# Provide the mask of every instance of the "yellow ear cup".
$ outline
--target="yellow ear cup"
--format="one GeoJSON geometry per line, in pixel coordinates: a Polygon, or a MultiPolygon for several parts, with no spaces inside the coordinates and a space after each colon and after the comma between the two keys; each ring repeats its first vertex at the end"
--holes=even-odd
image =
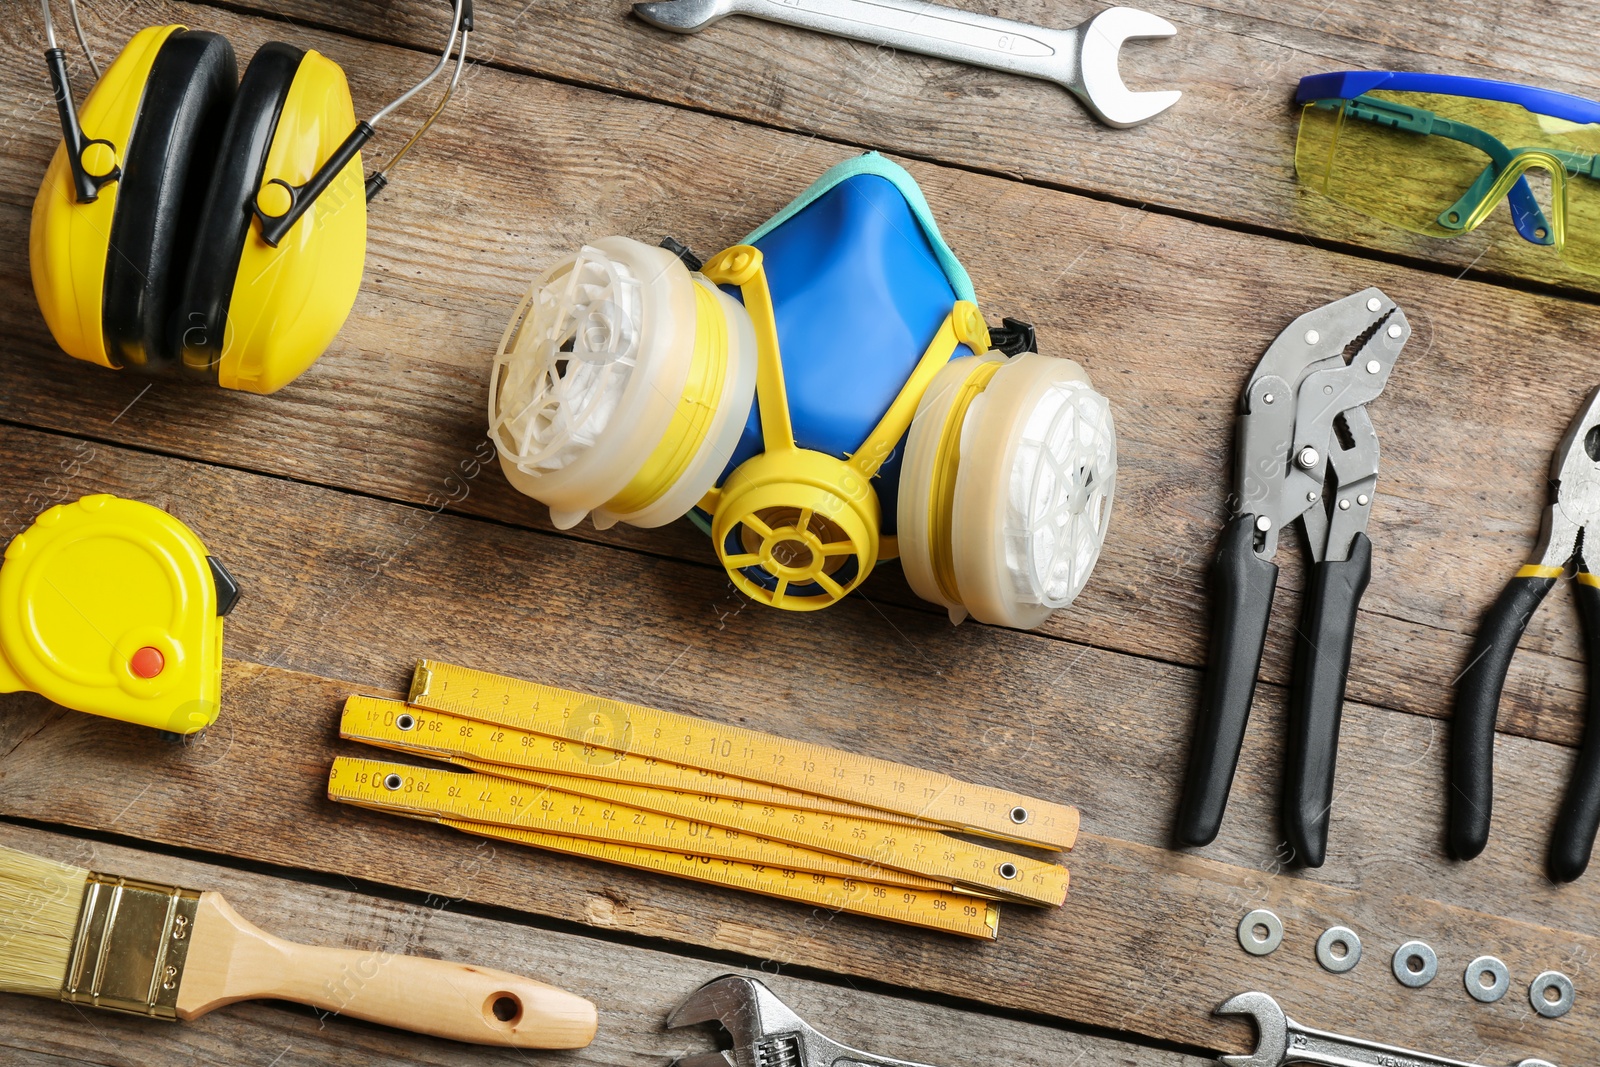
{"type": "MultiPolygon", "coordinates": [[[[102,313],[106,262],[120,182],[104,185],[95,201],[78,204],[64,142],[57,146],[34,203],[30,231],[30,265],[36,298],[56,343],[71,357],[115,368],[106,350],[102,313]]],[[[84,162],[93,170],[109,173],[106,156],[126,151],[146,84],[164,40],[185,27],[171,25],[144,29],[131,39],[89,94],[80,111],[80,121],[86,137],[116,146],[114,151],[99,145],[91,145],[84,162]]]]}
{"type": "Polygon", "coordinates": [[[49,509],[8,545],[0,572],[0,691],[30,690],[69,708],[182,734],[192,733],[214,722],[219,709],[222,638],[217,586],[204,544],[181,522],[151,505],[97,494],[49,509]]]}
{"type": "Polygon", "coordinates": [[[1077,363],[1025,352],[1015,358],[965,358],[950,362],[925,392],[908,436],[897,510],[900,558],[909,583],[918,596],[947,608],[954,623],[970,614],[981,622],[1031,629],[1073,600],[1089,577],[1104,541],[1114,495],[1116,462],[1114,429],[1110,409],[1077,363]]]}
{"type": "MultiPolygon", "coordinates": [[[[327,349],[350,313],[360,287],[366,245],[366,205],[361,158],[358,152],[275,249],[260,238],[258,223],[251,223],[227,312],[227,331],[218,365],[218,383],[227,388],[265,394],[274,392],[301,374],[327,349]]],[[[315,51],[307,51],[299,65],[282,108],[262,175],[263,188],[277,179],[297,187],[310,179],[357,122],[343,69],[315,51]]]]}
{"type": "Polygon", "coordinates": [[[489,399],[489,431],[508,479],[517,489],[547,504],[557,528],[569,528],[590,514],[599,529],[621,522],[643,527],[660,526],[686,514],[714,483],[731,457],[751,405],[756,379],[755,341],[749,317],[736,301],[692,273],[671,252],[622,237],[598,240],[537,278],[510,322],[495,361],[489,399]]]}

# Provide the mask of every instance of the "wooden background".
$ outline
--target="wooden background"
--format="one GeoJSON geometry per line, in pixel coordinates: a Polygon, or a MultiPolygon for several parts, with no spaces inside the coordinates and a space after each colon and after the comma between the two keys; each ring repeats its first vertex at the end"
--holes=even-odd
{"type": "MultiPolygon", "coordinates": [[[[1550,451],[1594,377],[1598,284],[1512,236],[1503,211],[1477,235],[1436,243],[1346,215],[1294,185],[1292,91],[1301,75],[1342,68],[1406,68],[1499,77],[1595,95],[1600,8],[1575,0],[1432,4],[1391,0],[1147,0],[1180,36],[1125,53],[1130,83],[1187,90],[1176,110],[1135,131],[1106,130],[1056,87],[734,18],[691,39],[650,30],[618,0],[483,2],[462,93],[374,206],[364,288],[345,330],[312,372],[270,399],[141,380],[77,364],[56,352],[32,299],[26,263],[29,205],[58,136],[33,4],[0,23],[0,291],[0,538],[50,504],[105,490],[162,505],[194,528],[245,589],[228,625],[223,717],[197,747],[16,695],[0,701],[0,842],[106,869],[224,889],[248,917],[292,937],[451,956],[535,975],[597,1000],[602,1034],[590,1051],[529,1056],[464,1048],[277,1004],[241,1005],[176,1029],[0,997],[0,1059],[17,1064],[655,1063],[709,1046],[706,1034],[662,1032],[664,1013],[706,977],[753,967],[826,1032],[872,1051],[950,1066],[1101,1063],[1195,1067],[1211,1053],[1249,1048],[1249,1028],[1208,1014],[1230,994],[1261,988],[1306,1023],[1493,1065],[1536,1055],[1566,1066],[1600,1061],[1600,874],[1558,889],[1541,874],[1546,836],[1582,730],[1583,672],[1570,593],[1558,590],[1527,631],[1501,706],[1495,835],[1485,856],[1465,866],[1442,858],[1446,717],[1477,619],[1536,537],[1550,451]],[[804,616],[742,603],[693,528],[558,532],[484,460],[486,369],[510,310],[536,269],[597,235],[674,236],[707,253],[738,239],[832,164],[868,147],[892,153],[920,182],[989,315],[1033,320],[1045,352],[1080,359],[1115,406],[1122,471],[1109,545],[1081,600],[1033,634],[949,623],[887,566],[844,605],[804,616]],[[333,806],[323,796],[341,699],[353,690],[398,693],[421,655],[760,727],[1080,805],[1085,828],[1064,910],[1005,909],[1000,941],[981,945],[517,848],[333,806]],[[1228,489],[1236,395],[1266,345],[1300,312],[1373,284],[1404,306],[1417,331],[1372,415],[1383,447],[1372,582],[1358,622],[1328,866],[1285,870],[1276,820],[1282,698],[1302,570],[1291,536],[1252,725],[1222,837],[1198,853],[1167,848],[1207,636],[1205,575],[1228,489]],[[1234,925],[1254,905],[1273,907],[1289,928],[1282,950],[1259,960],[1238,949],[1234,925]],[[1547,967],[1574,977],[1578,1007],[1559,1022],[1532,1014],[1526,983],[1547,967]],[[1319,969],[1312,944],[1334,922],[1357,929],[1367,957],[1343,977],[1319,969]],[[1493,1006],[1466,997],[1461,968],[1485,952],[1510,964],[1513,992],[1493,1006]],[[1437,947],[1441,975],[1422,991],[1397,984],[1388,957],[1410,937],[1437,947]]],[[[172,20],[229,34],[243,58],[271,38],[314,47],[343,64],[364,112],[424,70],[442,34],[439,3],[365,0],[87,1],[86,28],[103,59],[139,27],[172,20]]],[[[1091,9],[1043,0],[964,5],[1069,26],[1091,9]]],[[[417,111],[379,135],[385,158],[417,111]]]]}

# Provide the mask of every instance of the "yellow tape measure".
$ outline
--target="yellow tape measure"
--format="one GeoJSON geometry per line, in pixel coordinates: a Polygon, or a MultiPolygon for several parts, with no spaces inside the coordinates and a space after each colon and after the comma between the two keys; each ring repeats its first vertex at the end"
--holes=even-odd
{"type": "MultiPolygon", "coordinates": [[[[669,844],[689,841],[696,850],[708,844],[703,824],[692,838],[683,833],[686,828],[670,828],[663,817],[600,803],[582,804],[583,799],[550,790],[524,789],[514,808],[529,813],[524,825],[507,827],[482,818],[503,819],[503,811],[482,806],[493,776],[458,773],[340,757],[329,772],[330,799],[439,823],[477,835],[813,904],[828,908],[978,938],[997,937],[998,909],[993,901],[950,892],[934,883],[896,883],[877,876],[906,877],[858,863],[854,866],[875,875],[872,879],[777,864],[756,848],[762,862],[634,843],[626,838],[669,844]],[[596,838],[571,834],[572,827],[593,827],[596,822],[617,824],[618,834],[596,838]],[[459,803],[461,809],[480,815],[475,819],[441,817],[436,813],[459,803]],[[634,822],[636,817],[649,821],[644,827],[634,822]]],[[[816,855],[816,860],[842,870],[848,861],[816,855]]],[[[500,790],[518,790],[516,783],[499,782],[500,790]]],[[[736,844],[739,835],[723,835],[736,844]]],[[[791,858],[805,850],[790,850],[791,858]]]]}
{"type": "Polygon", "coordinates": [[[1080,822],[1076,808],[1037,800],[999,789],[961,782],[946,775],[684,715],[646,708],[424,659],[418,664],[408,702],[416,706],[577,743],[595,752],[611,751],[619,762],[661,760],[723,776],[753,781],[893,813],[964,831],[1051,849],[1071,849],[1080,822]]]}

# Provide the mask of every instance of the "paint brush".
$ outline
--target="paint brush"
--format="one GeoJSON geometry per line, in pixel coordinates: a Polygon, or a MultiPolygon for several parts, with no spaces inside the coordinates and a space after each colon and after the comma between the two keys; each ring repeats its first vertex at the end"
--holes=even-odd
{"type": "Polygon", "coordinates": [[[280,940],[244,920],[217,892],[201,892],[93,872],[0,846],[0,989],[163,1019],[194,1019],[218,1007],[249,999],[285,1000],[410,1031],[467,1042],[539,1049],[581,1048],[590,1042],[598,1024],[594,1005],[574,994],[510,973],[453,962],[374,951],[322,948],[280,940]]]}

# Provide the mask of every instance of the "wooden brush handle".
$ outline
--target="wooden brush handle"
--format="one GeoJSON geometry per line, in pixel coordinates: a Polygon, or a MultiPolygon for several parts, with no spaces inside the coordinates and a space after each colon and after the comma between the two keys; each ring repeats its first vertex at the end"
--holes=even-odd
{"type": "Polygon", "coordinates": [[[566,991],[509,973],[459,963],[373,951],[322,948],[285,941],[266,933],[239,916],[219,893],[202,893],[179,989],[177,1012],[182,1019],[191,1019],[228,1004],[249,999],[280,999],[415,1032],[466,1042],[543,1049],[581,1048],[592,1040],[598,1023],[594,1004],[566,991]]]}

